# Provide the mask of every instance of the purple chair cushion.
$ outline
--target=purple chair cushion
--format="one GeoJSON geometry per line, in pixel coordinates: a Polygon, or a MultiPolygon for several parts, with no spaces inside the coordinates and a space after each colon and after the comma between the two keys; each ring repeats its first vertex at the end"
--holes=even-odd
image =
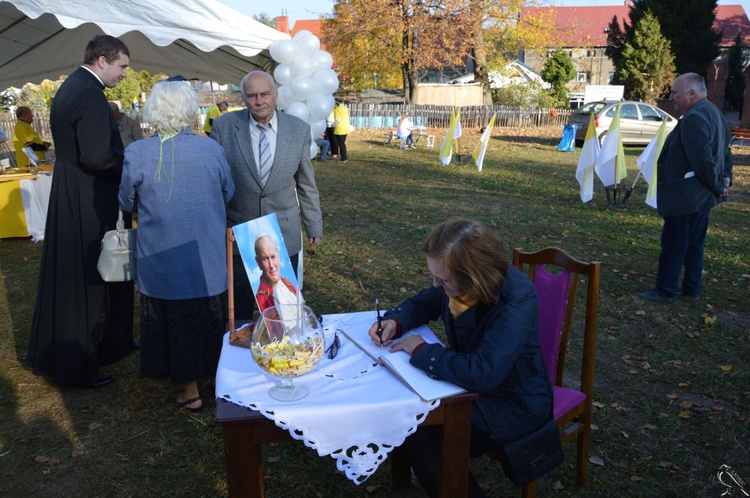
{"type": "Polygon", "coordinates": [[[554,386],[556,378],[556,365],[568,293],[570,271],[567,270],[559,274],[550,274],[543,265],[538,265],[534,280],[539,306],[539,321],[538,334],[541,347],[541,351],[548,374],[554,386]]]}
{"type": "Polygon", "coordinates": [[[580,391],[564,387],[553,386],[554,414],[555,421],[559,419],[580,403],[586,399],[586,394],[580,391]]]}

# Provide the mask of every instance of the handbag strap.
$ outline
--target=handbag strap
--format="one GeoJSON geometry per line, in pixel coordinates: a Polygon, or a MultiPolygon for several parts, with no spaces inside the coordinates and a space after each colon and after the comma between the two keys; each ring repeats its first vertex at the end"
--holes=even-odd
{"type": "Polygon", "coordinates": [[[118,219],[116,223],[116,228],[118,232],[123,232],[125,229],[125,227],[122,210],[118,209],[118,219]]]}

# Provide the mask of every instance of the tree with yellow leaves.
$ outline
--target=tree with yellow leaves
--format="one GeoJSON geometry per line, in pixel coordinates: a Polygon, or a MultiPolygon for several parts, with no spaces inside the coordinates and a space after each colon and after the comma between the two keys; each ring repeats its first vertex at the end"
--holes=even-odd
{"type": "Polygon", "coordinates": [[[333,55],[344,80],[359,88],[375,84],[379,79],[380,85],[392,83],[400,76],[407,103],[415,102],[419,71],[447,66],[464,66],[467,55],[473,60],[477,77],[489,95],[488,69],[501,66],[516,56],[519,46],[541,46],[550,23],[534,23],[535,18],[519,15],[521,7],[536,4],[536,0],[339,0],[334,7],[334,17],[324,20],[322,28],[323,41],[333,55]]]}

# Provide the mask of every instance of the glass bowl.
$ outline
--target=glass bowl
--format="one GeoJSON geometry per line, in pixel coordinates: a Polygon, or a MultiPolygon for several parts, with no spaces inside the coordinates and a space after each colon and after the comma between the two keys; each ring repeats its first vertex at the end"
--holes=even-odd
{"type": "Polygon", "coordinates": [[[322,358],[325,347],[325,343],[323,330],[315,315],[308,306],[291,304],[268,307],[264,310],[251,338],[250,347],[254,360],[264,373],[275,379],[277,385],[269,390],[269,396],[280,401],[294,401],[304,398],[309,392],[309,387],[294,383],[295,378],[313,371],[322,358]]]}

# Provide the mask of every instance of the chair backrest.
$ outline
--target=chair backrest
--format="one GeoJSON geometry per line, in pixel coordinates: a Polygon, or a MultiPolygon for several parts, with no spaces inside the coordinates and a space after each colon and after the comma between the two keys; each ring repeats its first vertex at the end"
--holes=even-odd
{"type": "Polygon", "coordinates": [[[587,280],[580,390],[590,395],[593,391],[594,366],[600,270],[600,262],[587,263],[576,259],[562,249],[550,247],[536,252],[526,252],[517,248],[513,250],[513,263],[519,270],[523,271],[534,284],[537,291],[539,306],[539,335],[542,353],[552,384],[563,386],[564,371],[579,279],[585,274],[587,280]],[[561,273],[550,273],[545,266],[559,268],[561,273]]]}

